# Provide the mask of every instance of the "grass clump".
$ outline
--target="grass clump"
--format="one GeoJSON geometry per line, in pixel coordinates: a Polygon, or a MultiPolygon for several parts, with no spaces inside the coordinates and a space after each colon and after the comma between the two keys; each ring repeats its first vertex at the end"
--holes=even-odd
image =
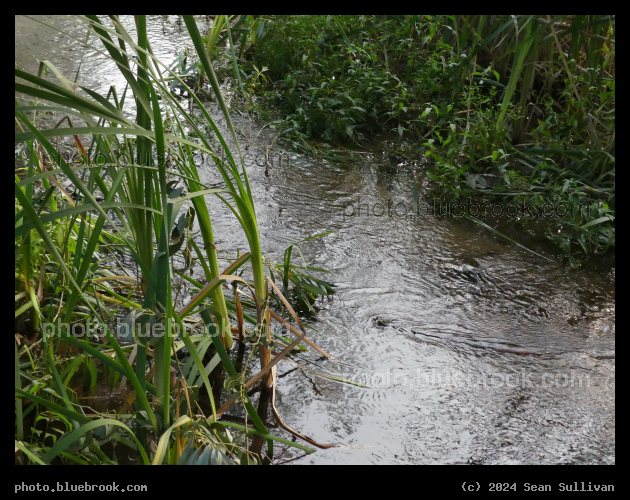
{"type": "MultiPolygon", "coordinates": [[[[117,464],[130,454],[132,461],[145,464],[256,464],[272,458],[274,441],[310,452],[314,450],[269,433],[251,400],[251,389],[258,380],[265,395],[273,386],[273,366],[306,339],[301,323],[267,271],[271,265],[263,258],[252,192],[235,133],[212,66],[212,35],[204,41],[192,16],[182,16],[195,51],[235,144],[230,148],[211,115],[184,80],[152,55],[145,16],[134,16],[135,32],[117,17],[79,16],[75,18],[121,71],[127,86],[101,95],[66,79],[51,61],[42,61],[38,75],[16,69],[15,282],[16,311],[15,366],[16,464],[117,464]],[[205,196],[219,196],[237,220],[248,241],[249,251],[221,264],[205,196]],[[277,334],[271,319],[289,329],[292,323],[279,316],[288,310],[303,331],[272,360],[277,334]],[[201,181],[194,158],[199,152],[211,157],[225,187],[212,189],[201,181]],[[224,422],[219,419],[231,403],[243,407],[245,423],[224,422]],[[243,356],[246,351],[259,353],[262,368],[252,378],[243,356]],[[196,114],[185,110],[173,89],[183,88],[196,106],[196,114]],[[195,261],[203,268],[205,284],[185,274],[195,261]],[[194,297],[181,303],[178,294],[185,284],[193,286],[194,297]],[[65,116],[55,127],[44,125],[50,112],[65,116]],[[271,296],[286,308],[270,309],[271,296]],[[229,349],[238,342],[237,361],[229,349]],[[231,295],[223,291],[226,283],[233,284],[231,295]],[[203,247],[191,235],[196,230],[203,247]]],[[[291,262],[290,248],[280,272],[285,295],[314,298],[335,292],[326,282],[312,279],[291,262]]]]}

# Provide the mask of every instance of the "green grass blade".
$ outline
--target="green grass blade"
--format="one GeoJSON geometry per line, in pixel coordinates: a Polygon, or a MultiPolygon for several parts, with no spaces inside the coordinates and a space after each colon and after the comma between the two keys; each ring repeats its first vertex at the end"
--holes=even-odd
{"type": "Polygon", "coordinates": [[[235,423],[231,422],[227,422],[221,421],[220,425],[240,430],[250,435],[256,435],[262,437],[267,440],[272,440],[286,445],[291,446],[306,452],[307,453],[314,453],[316,450],[292,441],[288,440],[284,438],[267,433],[262,432],[256,429],[252,429],[251,427],[246,428],[245,426],[235,423]]]}
{"type": "Polygon", "coordinates": [[[55,444],[49,451],[45,453],[41,460],[46,463],[50,463],[54,458],[88,432],[96,428],[103,426],[111,426],[118,427],[128,432],[136,443],[140,454],[145,465],[150,465],[149,459],[136,436],[127,425],[114,419],[104,418],[83,424],[81,427],[65,435],[55,443],[55,444]]]}
{"type": "Polygon", "coordinates": [[[18,448],[30,458],[37,465],[47,465],[43,461],[27,448],[24,444],[17,440],[15,440],[15,446],[18,448]]]}

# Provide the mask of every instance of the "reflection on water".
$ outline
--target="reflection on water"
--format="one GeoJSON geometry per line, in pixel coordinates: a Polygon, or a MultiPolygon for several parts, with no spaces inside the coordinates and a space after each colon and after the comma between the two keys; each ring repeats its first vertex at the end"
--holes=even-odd
{"type": "MultiPolygon", "coordinates": [[[[387,211],[388,203],[413,205],[410,187],[422,173],[401,169],[397,176],[380,172],[375,162],[348,166],[326,165],[312,159],[287,153],[291,160],[275,164],[268,178],[254,161],[249,170],[259,219],[262,245],[269,257],[279,261],[286,246],[318,233],[334,230],[334,234],[300,245],[308,264],[329,269],[339,292],[331,302],[322,304],[310,337],[344,364],[324,360],[308,367],[366,386],[361,387],[322,378],[289,364],[279,364],[278,409],[286,423],[319,442],[345,445],[300,458],[291,463],[534,464],[614,463],[614,407],[615,327],[614,272],[588,269],[576,270],[543,259],[503,241],[465,219],[400,216],[387,211]],[[349,210],[364,205],[370,210],[349,210]]],[[[102,91],[119,82],[113,69],[96,61],[91,50],[82,49],[81,32],[74,21],[44,19],[73,34],[70,42],[43,40],[33,20],[16,17],[16,59],[27,65],[27,54],[42,54],[67,71],[74,71],[79,52],[84,83],[102,91]]],[[[208,199],[219,250],[231,256],[248,243],[227,208],[217,199],[208,199]]],[[[151,22],[153,48],[168,64],[187,41],[175,18],[156,16],[151,22]]],[[[237,122],[243,144],[254,150],[267,147],[272,140],[246,120],[237,122]]],[[[205,181],[218,182],[217,173],[208,167],[205,181]]],[[[287,449],[281,460],[299,456],[287,449]]],[[[277,142],[273,151],[282,152],[277,142]]]]}
{"type": "MultiPolygon", "coordinates": [[[[87,23],[78,16],[15,16],[15,60],[18,67],[32,73],[38,73],[38,60],[46,59],[62,70],[64,76],[73,82],[77,79],[79,84],[105,95],[112,85],[116,86],[120,98],[124,89],[125,80],[113,61],[107,57],[107,53],[103,45],[93,34],[87,39],[85,27],[87,23]]],[[[174,60],[176,55],[186,44],[191,45],[185,28],[177,16],[152,16],[152,21],[147,28],[150,43],[156,58],[168,65],[174,60]]],[[[135,28],[133,16],[120,16],[120,20],[124,27],[135,37],[135,28]]],[[[107,24],[107,15],[98,17],[107,24]]],[[[51,74],[50,79],[55,80],[51,74]]]]}
{"type": "Polygon", "coordinates": [[[338,237],[311,243],[307,256],[318,265],[330,267],[339,286],[339,296],[319,313],[314,339],[331,354],[354,366],[350,368],[325,362],[342,377],[371,387],[365,389],[310,377],[296,370],[283,379],[277,391],[284,396],[280,409],[287,421],[323,442],[341,442],[350,446],[328,450],[300,459],[298,463],[614,463],[614,276],[600,272],[566,269],[499,240],[468,221],[429,217],[399,218],[394,216],[343,218],[326,210],[330,205],[356,201],[387,206],[388,198],[410,202],[410,175],[404,173],[385,191],[382,180],[368,168],[358,166],[338,175],[325,166],[295,161],[291,169],[279,171],[269,180],[273,208],[293,219],[286,231],[299,231],[294,240],[328,229],[338,230],[338,237]]]}

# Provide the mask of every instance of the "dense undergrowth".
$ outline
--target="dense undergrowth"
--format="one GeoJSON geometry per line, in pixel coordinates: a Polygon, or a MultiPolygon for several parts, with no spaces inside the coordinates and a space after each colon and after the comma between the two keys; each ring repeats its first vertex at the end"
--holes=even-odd
{"type": "MultiPolygon", "coordinates": [[[[548,235],[572,264],[615,248],[615,16],[408,16],[249,16],[249,37],[241,49],[238,73],[241,88],[246,87],[251,103],[264,103],[258,109],[297,147],[315,151],[312,140],[327,141],[335,144],[370,147],[386,138],[397,137],[397,153],[411,162],[425,156],[430,158],[426,172],[436,188],[433,195],[446,201],[485,200],[525,207],[514,222],[543,221],[548,235]]],[[[227,53],[223,69],[229,73],[235,60],[227,53]]]]}

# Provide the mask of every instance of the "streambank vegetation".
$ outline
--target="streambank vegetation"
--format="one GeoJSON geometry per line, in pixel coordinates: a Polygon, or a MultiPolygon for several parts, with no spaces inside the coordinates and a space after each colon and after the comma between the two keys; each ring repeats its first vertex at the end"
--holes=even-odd
{"type": "MultiPolygon", "coordinates": [[[[438,16],[409,15],[405,16],[261,16],[251,19],[250,35],[238,61],[238,81],[257,97],[260,113],[298,148],[339,162],[343,160],[328,150],[388,148],[398,168],[421,167],[433,186],[432,196],[446,202],[477,200],[531,207],[512,221],[526,228],[533,223],[542,224],[547,237],[556,244],[560,255],[574,265],[615,249],[615,19],[614,15],[438,16]],[[323,148],[315,140],[335,144],[336,148],[323,148]]],[[[223,66],[228,74],[234,60],[227,56],[223,66]]]]}
{"type": "Polygon", "coordinates": [[[203,39],[193,16],[181,16],[201,71],[198,76],[217,104],[227,125],[223,134],[196,94],[178,74],[155,57],[147,32],[146,15],[122,22],[118,17],[77,16],[94,47],[116,64],[125,81],[125,88],[111,87],[105,96],[68,78],[50,61],[42,61],[37,75],[15,68],[16,171],[15,176],[15,464],[252,464],[268,462],[274,457],[274,442],[310,453],[319,444],[283,423],[274,406],[275,365],[296,350],[312,349],[329,356],[310,341],[295,309],[310,307],[316,299],[334,294],[332,286],[316,276],[322,271],[294,263],[295,245],[288,246],[281,264],[267,260],[261,247],[252,191],[238,141],[212,65],[213,46],[222,30],[220,23],[203,39]],[[247,238],[248,250],[225,258],[217,252],[211,214],[204,199],[217,195],[227,206],[247,238]],[[210,157],[223,182],[220,188],[204,185],[194,160],[200,152],[210,157]],[[274,413],[282,427],[300,439],[295,441],[268,432],[268,413],[274,413]],[[174,87],[184,89],[194,105],[194,111],[175,94],[174,87]],[[241,410],[230,421],[220,419],[232,405],[241,410]],[[203,278],[192,277],[192,266],[203,269],[203,278]]]}

